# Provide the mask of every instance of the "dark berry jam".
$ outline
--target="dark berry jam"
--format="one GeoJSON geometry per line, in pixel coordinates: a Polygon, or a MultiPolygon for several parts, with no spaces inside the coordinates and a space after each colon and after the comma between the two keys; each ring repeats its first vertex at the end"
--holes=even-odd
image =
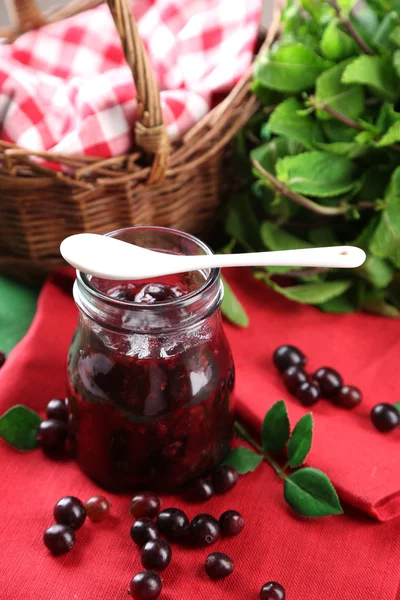
{"type": "Polygon", "coordinates": [[[183,310],[178,301],[200,287],[205,278],[192,273],[176,275],[145,282],[115,282],[92,279],[90,285],[107,297],[118,300],[117,306],[102,304],[101,323],[81,310],[80,324],[71,344],[68,363],[70,428],[76,439],[77,460],[84,471],[104,487],[117,490],[139,487],[143,489],[174,489],[208,472],[223,459],[229,449],[233,424],[233,400],[232,396],[234,369],[231,354],[221,322],[219,304],[188,327],[168,328],[168,316],[183,310]],[[159,307],[165,311],[167,326],[156,334],[152,329],[152,319],[159,307]],[[130,332],[126,328],[132,309],[135,315],[135,325],[130,332]],[[105,310],[110,310],[110,320],[104,317],[105,310]],[[123,307],[129,302],[129,310],[123,307]]]}

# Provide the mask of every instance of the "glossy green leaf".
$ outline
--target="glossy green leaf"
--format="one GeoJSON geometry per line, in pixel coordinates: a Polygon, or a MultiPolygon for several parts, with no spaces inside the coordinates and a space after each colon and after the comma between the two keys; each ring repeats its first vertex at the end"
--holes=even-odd
{"type": "Polygon", "coordinates": [[[332,63],[321,57],[309,47],[300,43],[288,45],[280,46],[275,50],[271,50],[256,63],[255,77],[265,87],[282,92],[299,92],[311,88],[314,84],[318,76],[325,70],[330,67],[332,63]]]}
{"type": "Polygon", "coordinates": [[[337,62],[345,59],[357,53],[357,47],[353,39],[346,33],[343,30],[340,26],[337,19],[332,19],[324,31],[322,36],[320,48],[323,55],[328,59],[337,62]]]}
{"type": "Polygon", "coordinates": [[[315,151],[300,154],[292,157],[287,156],[278,160],[276,164],[276,170],[278,179],[284,183],[293,191],[298,193],[322,198],[339,195],[351,190],[355,185],[355,166],[351,161],[344,157],[324,152],[315,151]]]}
{"type": "Polygon", "coordinates": [[[229,320],[236,325],[243,327],[247,327],[249,323],[249,319],[244,309],[237,298],[233,291],[225,279],[223,279],[224,291],[224,296],[221,308],[223,315],[229,320]]]}
{"type": "Polygon", "coordinates": [[[394,405],[400,412],[400,402],[396,403],[394,403],[394,405]]]}
{"type": "Polygon", "coordinates": [[[288,445],[288,454],[289,464],[291,468],[297,468],[303,464],[311,448],[313,432],[313,421],[312,414],[308,413],[301,418],[296,425],[291,435],[288,445]]]}
{"type": "Polygon", "coordinates": [[[356,306],[351,302],[346,293],[341,295],[330,299],[322,303],[317,305],[319,309],[325,312],[331,313],[340,314],[352,313],[356,311],[356,306]]]}
{"type": "Polygon", "coordinates": [[[393,101],[399,97],[400,93],[400,83],[390,58],[386,56],[371,56],[363,55],[350,62],[344,71],[342,78],[343,84],[359,84],[367,86],[383,98],[393,101]]]}
{"type": "Polygon", "coordinates": [[[294,156],[304,151],[304,146],[297,141],[281,137],[277,137],[269,142],[259,146],[250,152],[250,158],[251,160],[255,159],[264,169],[273,174],[276,172],[276,163],[279,158],[287,156],[287,155],[294,156]]]}
{"type": "Polygon", "coordinates": [[[263,459],[262,455],[260,455],[245,447],[240,446],[235,448],[234,448],[223,462],[223,464],[231,466],[237,470],[242,475],[253,471],[260,465],[263,459]]]}
{"type": "Polygon", "coordinates": [[[261,439],[263,448],[268,452],[279,452],[284,448],[290,437],[290,424],[286,406],[284,401],[280,400],[271,407],[265,416],[261,429],[261,439]]]}
{"type": "Polygon", "coordinates": [[[388,130],[379,140],[376,144],[377,147],[382,147],[391,145],[400,141],[400,121],[393,124],[388,130]]]}
{"type": "Polygon", "coordinates": [[[38,427],[42,420],[38,414],[32,410],[22,405],[15,405],[0,417],[0,437],[9,444],[19,450],[32,450],[38,446],[36,439],[37,431],[38,427]]]}
{"type": "Polygon", "coordinates": [[[285,136],[291,139],[295,139],[305,147],[312,150],[316,142],[322,141],[322,134],[318,124],[311,115],[298,114],[304,107],[296,98],[289,98],[277,106],[270,116],[268,123],[268,127],[271,132],[277,135],[285,136]]]}
{"type": "Polygon", "coordinates": [[[319,470],[307,467],[294,472],[285,480],[284,487],[284,497],[287,503],[299,514],[306,517],[321,517],[342,514],[343,512],[338,496],[332,484],[326,474],[319,470]]]}
{"type": "MultiPolygon", "coordinates": [[[[343,74],[350,62],[345,61],[338,64],[321,74],[316,81],[316,98],[318,102],[324,103],[335,110],[353,119],[360,117],[364,111],[365,107],[364,102],[364,91],[362,85],[350,85],[342,83],[342,78],[343,74]]],[[[333,117],[323,110],[317,110],[317,116],[321,119],[332,119],[333,117]]]]}
{"type": "Polygon", "coordinates": [[[318,305],[338,296],[340,296],[352,286],[352,280],[337,280],[335,281],[327,281],[319,283],[309,283],[286,287],[282,287],[272,282],[268,283],[271,287],[282,295],[289,299],[294,300],[300,303],[318,305]]]}
{"type": "Polygon", "coordinates": [[[400,166],[393,173],[385,198],[387,204],[386,208],[381,214],[380,219],[370,243],[370,249],[373,254],[380,258],[390,259],[400,269],[400,166]]]}
{"type": "Polygon", "coordinates": [[[371,283],[374,287],[381,288],[386,288],[392,280],[394,275],[394,269],[388,262],[371,254],[370,253],[362,266],[357,269],[359,275],[371,283]]]}
{"type": "Polygon", "coordinates": [[[275,251],[297,249],[314,247],[312,243],[303,240],[285,231],[270,221],[264,221],[261,226],[261,237],[264,244],[269,250],[275,251]]]}

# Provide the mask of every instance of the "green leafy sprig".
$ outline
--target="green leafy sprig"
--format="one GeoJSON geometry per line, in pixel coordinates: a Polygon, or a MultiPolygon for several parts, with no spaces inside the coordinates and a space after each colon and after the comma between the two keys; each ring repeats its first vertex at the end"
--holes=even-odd
{"type": "MultiPolygon", "coordinates": [[[[323,245],[356,244],[367,252],[367,261],[360,268],[352,270],[270,267],[255,269],[254,275],[266,285],[291,300],[316,306],[325,311],[341,313],[363,310],[390,317],[400,317],[400,2],[396,0],[367,0],[359,4],[354,0],[287,0],[279,22],[280,36],[256,63],[252,88],[260,103],[260,108],[237,138],[233,164],[239,190],[224,209],[225,227],[230,249],[246,251],[282,250],[323,245]]],[[[222,309],[226,315],[245,327],[247,320],[232,293],[222,309]]]]}
{"type": "Polygon", "coordinates": [[[309,467],[302,467],[311,449],[313,430],[313,421],[311,413],[304,415],[297,423],[291,433],[287,408],[284,401],[280,400],[272,406],[265,416],[261,429],[261,444],[255,441],[241,423],[236,422],[235,427],[238,436],[249,443],[257,451],[255,452],[244,446],[239,446],[232,450],[230,454],[224,462],[234,467],[243,475],[254,470],[265,460],[275,471],[279,478],[284,481],[284,498],[294,511],[305,517],[321,517],[342,514],[343,511],[337,494],[327,475],[320,470],[309,467]],[[282,467],[272,455],[283,451],[287,448],[287,463],[282,467]]]}

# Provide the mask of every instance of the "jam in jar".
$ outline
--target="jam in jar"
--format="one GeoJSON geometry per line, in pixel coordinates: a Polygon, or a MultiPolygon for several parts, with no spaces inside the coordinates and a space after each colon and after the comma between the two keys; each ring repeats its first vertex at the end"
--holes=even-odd
{"type": "MultiPolygon", "coordinates": [[[[234,396],[234,366],[229,346],[222,326],[220,308],[223,292],[219,269],[212,269],[162,277],[144,281],[110,281],[89,276],[78,271],[74,289],[74,298],[80,310],[79,324],[71,343],[68,360],[68,397],[70,429],[75,439],[77,459],[83,471],[106,488],[120,490],[137,487],[165,490],[175,489],[210,470],[223,459],[229,450],[233,427],[234,396]]],[[[159,251],[180,254],[202,254],[211,252],[207,246],[189,234],[160,227],[138,227],[118,231],[108,234],[124,241],[159,251]]]]}

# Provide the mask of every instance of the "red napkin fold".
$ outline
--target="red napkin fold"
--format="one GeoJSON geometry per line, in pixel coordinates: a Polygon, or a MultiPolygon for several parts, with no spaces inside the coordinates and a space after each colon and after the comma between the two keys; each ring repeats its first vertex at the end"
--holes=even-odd
{"type": "MultiPolygon", "coordinates": [[[[399,323],[365,315],[337,316],[323,315],[311,308],[293,305],[272,294],[244,272],[231,272],[228,279],[245,305],[252,322],[246,331],[227,326],[237,365],[237,385],[240,414],[252,424],[258,425],[268,406],[281,397],[287,397],[292,422],[305,412],[285,391],[271,364],[271,352],[279,343],[297,343],[308,355],[312,369],[326,363],[338,368],[349,383],[359,384],[365,393],[364,405],[350,413],[322,402],[313,409],[315,420],[315,443],[308,464],[324,469],[335,483],[342,498],[383,520],[393,517],[399,512],[399,476],[395,469],[398,464],[399,431],[384,436],[373,430],[368,417],[369,407],[380,400],[395,401],[396,350],[399,330],[399,323]]],[[[399,520],[379,523],[346,504],[344,516],[309,521],[294,515],[283,502],[281,485],[268,465],[262,465],[257,471],[242,478],[234,490],[225,496],[218,496],[201,505],[185,505],[179,498],[163,497],[163,505],[183,507],[191,518],[199,512],[208,512],[218,517],[226,509],[240,510],[246,519],[245,531],[236,538],[221,540],[211,549],[189,550],[173,546],[173,562],[163,574],[164,590],[160,600],[199,600],[206,599],[257,600],[260,586],[270,579],[280,581],[287,590],[287,600],[396,600],[400,579],[400,547],[397,542],[399,520]],[[227,552],[235,561],[235,573],[223,582],[210,582],[204,572],[204,560],[210,551],[227,552]]],[[[21,454],[0,441],[0,510],[2,517],[0,532],[1,599],[8,600],[102,600],[124,598],[130,578],[141,569],[138,551],[129,537],[128,495],[105,494],[113,501],[112,516],[101,524],[86,523],[77,533],[77,544],[70,553],[61,557],[52,557],[42,543],[42,532],[53,522],[52,508],[61,496],[71,494],[85,499],[102,491],[84,475],[74,461],[54,462],[39,450],[21,454]]],[[[68,271],[54,274],[46,284],[39,300],[38,310],[30,331],[12,353],[0,374],[0,412],[19,402],[43,412],[49,398],[65,394],[65,356],[76,321],[77,312],[70,295],[71,279],[68,271]]]]}

